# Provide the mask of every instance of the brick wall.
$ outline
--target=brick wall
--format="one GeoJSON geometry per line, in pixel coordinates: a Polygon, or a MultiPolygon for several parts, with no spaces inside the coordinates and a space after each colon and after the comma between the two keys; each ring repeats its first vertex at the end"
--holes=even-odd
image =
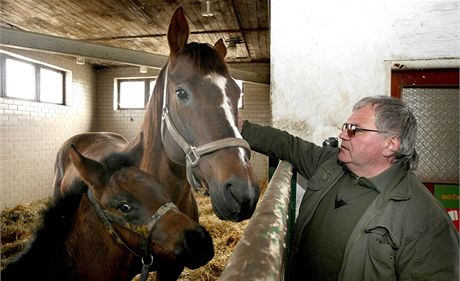
{"type": "Polygon", "coordinates": [[[76,65],[74,60],[65,57],[34,52],[4,49],[34,60],[59,67],[71,71],[72,77],[71,89],[68,95],[70,106],[58,105],[4,98],[0,98],[0,195],[0,209],[14,206],[20,203],[26,203],[52,195],[53,167],[56,153],[58,148],[66,139],[75,134],[93,130],[92,120],[94,119],[96,75],[91,66],[85,65],[76,65]]]}

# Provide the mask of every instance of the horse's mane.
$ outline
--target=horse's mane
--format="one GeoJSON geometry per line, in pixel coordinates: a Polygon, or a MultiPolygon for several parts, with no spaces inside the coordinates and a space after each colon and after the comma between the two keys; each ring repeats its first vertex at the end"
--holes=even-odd
{"type": "Polygon", "coordinates": [[[113,153],[102,159],[101,162],[109,173],[112,174],[117,171],[123,168],[133,166],[138,166],[134,159],[130,158],[127,154],[123,153],[113,153]]]}
{"type": "Polygon", "coordinates": [[[198,70],[204,74],[213,73],[224,75],[228,72],[227,66],[223,60],[214,49],[211,45],[202,43],[190,42],[192,43],[188,43],[179,55],[184,55],[191,60],[192,63],[196,66],[198,70]]]}
{"type": "MultiPolygon", "coordinates": [[[[86,188],[83,186],[77,186],[68,193],[56,201],[47,204],[46,208],[41,213],[41,222],[37,228],[34,235],[23,250],[13,259],[1,273],[2,277],[6,280],[22,280],[35,279],[39,275],[41,279],[48,280],[69,280],[70,276],[66,276],[71,270],[72,266],[71,262],[67,257],[62,255],[65,251],[64,241],[68,235],[74,220],[74,217],[86,188]]],[[[75,185],[83,185],[83,183],[75,181],[75,185]]]]}

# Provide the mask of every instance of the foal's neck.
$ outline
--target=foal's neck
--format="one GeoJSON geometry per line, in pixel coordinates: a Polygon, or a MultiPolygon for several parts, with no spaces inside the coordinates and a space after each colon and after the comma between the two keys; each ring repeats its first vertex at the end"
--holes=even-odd
{"type": "Polygon", "coordinates": [[[177,164],[170,160],[166,153],[161,137],[162,94],[158,90],[153,94],[144,117],[144,121],[141,130],[143,134],[144,153],[140,165],[141,169],[151,174],[155,178],[164,186],[168,188],[170,197],[179,209],[190,217],[198,221],[198,212],[195,200],[191,188],[188,184],[186,177],[186,171],[185,167],[177,164]]]}

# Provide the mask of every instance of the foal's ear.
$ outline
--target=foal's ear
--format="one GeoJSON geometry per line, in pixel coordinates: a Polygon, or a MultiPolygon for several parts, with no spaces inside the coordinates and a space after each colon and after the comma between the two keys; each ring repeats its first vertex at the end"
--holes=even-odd
{"type": "Polygon", "coordinates": [[[102,164],[96,161],[86,157],[81,154],[78,150],[75,144],[70,144],[69,154],[71,161],[76,168],[82,179],[89,185],[94,188],[101,186],[105,180],[105,170],[102,164]]]}
{"type": "Polygon", "coordinates": [[[124,148],[123,151],[129,158],[136,167],[139,167],[141,161],[143,156],[144,143],[143,132],[141,132],[136,138],[133,144],[124,148]]]}
{"type": "Polygon", "coordinates": [[[189,27],[182,7],[177,8],[172,17],[171,20],[168,31],[168,42],[170,49],[170,56],[173,57],[177,55],[185,46],[187,42],[189,34],[189,27]]]}
{"type": "Polygon", "coordinates": [[[227,49],[224,43],[222,38],[215,43],[214,48],[222,59],[224,59],[227,53],[227,49]]]}

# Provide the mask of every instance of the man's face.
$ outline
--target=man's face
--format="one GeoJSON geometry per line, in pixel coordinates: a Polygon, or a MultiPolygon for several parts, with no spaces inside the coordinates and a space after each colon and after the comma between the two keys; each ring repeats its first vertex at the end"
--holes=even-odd
{"type": "MultiPolygon", "coordinates": [[[[342,162],[353,172],[360,176],[366,176],[375,175],[374,171],[377,170],[388,167],[388,159],[383,154],[386,144],[384,135],[377,132],[362,131],[357,133],[352,137],[348,135],[347,130],[343,130],[339,135],[341,142],[341,146],[339,152],[338,159],[342,162]]],[[[374,111],[372,106],[366,106],[353,112],[351,116],[348,118],[347,123],[353,124],[357,127],[367,129],[376,130],[374,111]]]]}

